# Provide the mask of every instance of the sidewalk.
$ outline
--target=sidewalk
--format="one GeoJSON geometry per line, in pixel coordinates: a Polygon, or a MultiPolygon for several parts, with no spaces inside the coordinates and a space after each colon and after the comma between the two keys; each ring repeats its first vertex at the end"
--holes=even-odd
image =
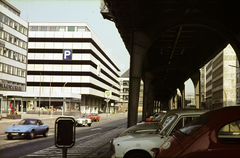
{"type": "MultiPolygon", "coordinates": [[[[56,118],[61,117],[74,117],[72,116],[53,115],[31,114],[21,113],[21,119],[6,119],[6,113],[3,113],[2,116],[2,120],[0,120],[0,135],[4,135],[6,130],[8,127],[13,125],[13,124],[17,125],[22,119],[29,118],[36,118],[41,120],[45,123],[44,124],[48,125],[50,129],[53,129],[55,125],[55,122],[56,118]]],[[[108,114],[103,113],[104,114],[99,114],[100,116],[100,122],[101,120],[105,120],[109,121],[121,118],[127,117],[127,113],[108,114]]]]}

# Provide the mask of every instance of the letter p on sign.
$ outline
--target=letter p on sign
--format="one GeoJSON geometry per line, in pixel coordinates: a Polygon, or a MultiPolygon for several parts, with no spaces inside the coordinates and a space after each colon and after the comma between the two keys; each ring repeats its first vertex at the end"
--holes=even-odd
{"type": "Polygon", "coordinates": [[[70,49],[63,49],[63,60],[72,60],[72,50],[70,49]]]}

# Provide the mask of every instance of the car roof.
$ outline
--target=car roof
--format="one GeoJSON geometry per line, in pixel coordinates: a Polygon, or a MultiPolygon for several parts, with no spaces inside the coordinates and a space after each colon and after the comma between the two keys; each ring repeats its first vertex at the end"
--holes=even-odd
{"type": "Polygon", "coordinates": [[[176,109],[168,111],[167,111],[166,115],[169,115],[167,116],[175,114],[179,115],[192,114],[201,114],[209,111],[210,110],[202,109],[192,109],[185,108],[181,109],[176,109]]]}
{"type": "Polygon", "coordinates": [[[211,124],[211,123],[214,124],[217,122],[228,122],[232,120],[235,120],[240,119],[240,106],[238,105],[234,106],[229,106],[220,108],[213,110],[210,111],[205,113],[204,115],[207,115],[209,119],[208,123],[211,124]]]}

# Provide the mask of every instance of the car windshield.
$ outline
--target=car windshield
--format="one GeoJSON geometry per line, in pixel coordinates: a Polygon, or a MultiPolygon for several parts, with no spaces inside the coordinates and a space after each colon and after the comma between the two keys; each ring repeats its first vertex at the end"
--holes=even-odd
{"type": "Polygon", "coordinates": [[[170,115],[172,116],[168,116],[164,121],[161,126],[161,130],[160,128],[161,132],[160,130],[160,135],[165,135],[170,127],[172,126],[172,123],[175,122],[173,121],[177,119],[177,115],[170,115]]]}
{"type": "Polygon", "coordinates": [[[18,125],[36,125],[37,124],[37,120],[21,120],[18,125]]]}
{"type": "Polygon", "coordinates": [[[93,116],[97,116],[98,115],[94,113],[93,116]]]}
{"type": "Polygon", "coordinates": [[[188,123],[182,128],[180,129],[180,133],[181,132],[186,135],[190,136],[191,135],[201,128],[202,126],[208,122],[208,117],[205,115],[201,115],[201,116],[188,123]]]}
{"type": "Polygon", "coordinates": [[[164,117],[164,113],[159,114],[155,119],[154,117],[153,121],[159,121],[164,117]]]}

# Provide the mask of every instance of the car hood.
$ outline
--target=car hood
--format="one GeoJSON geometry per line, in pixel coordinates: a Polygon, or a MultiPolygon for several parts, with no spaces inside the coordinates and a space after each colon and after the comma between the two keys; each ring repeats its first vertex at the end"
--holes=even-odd
{"type": "Polygon", "coordinates": [[[26,130],[30,130],[28,129],[35,127],[33,126],[38,126],[36,125],[19,125],[15,126],[11,126],[7,128],[6,132],[25,132],[26,130]]]}
{"type": "Polygon", "coordinates": [[[113,141],[114,145],[116,143],[118,143],[122,141],[135,141],[133,140],[141,141],[148,140],[148,141],[152,140],[155,141],[160,139],[161,137],[160,135],[155,133],[147,132],[148,133],[134,134],[133,134],[125,136],[115,138],[113,141]]]}

